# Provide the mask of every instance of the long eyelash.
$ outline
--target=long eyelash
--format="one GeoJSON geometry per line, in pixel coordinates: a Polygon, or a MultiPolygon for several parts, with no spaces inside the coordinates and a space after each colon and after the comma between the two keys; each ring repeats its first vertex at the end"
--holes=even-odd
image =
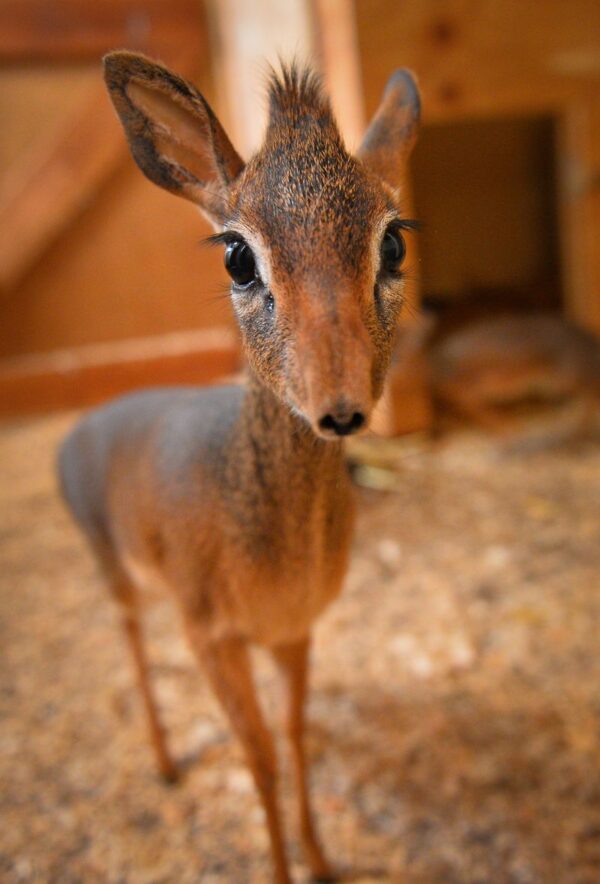
{"type": "Polygon", "coordinates": [[[232,231],[225,231],[209,236],[200,241],[200,245],[205,246],[205,245],[211,247],[225,244],[226,245],[232,242],[245,242],[245,239],[240,235],[232,231]]]}
{"type": "Polygon", "coordinates": [[[417,232],[421,231],[423,226],[421,222],[415,219],[398,219],[392,223],[396,228],[409,230],[417,232]]]}

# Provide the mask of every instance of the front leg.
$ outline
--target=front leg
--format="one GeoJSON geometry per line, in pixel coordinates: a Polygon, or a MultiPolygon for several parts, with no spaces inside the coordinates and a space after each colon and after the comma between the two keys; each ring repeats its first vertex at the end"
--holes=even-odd
{"type": "Polygon", "coordinates": [[[300,642],[271,648],[273,655],[285,680],[287,696],[286,730],[291,750],[298,797],[301,840],[309,866],[314,877],[320,881],[335,881],[335,875],[320,845],[310,804],[306,759],[303,740],[305,716],[304,715],[307,686],[310,642],[308,638],[300,642]]]}
{"type": "Polygon", "coordinates": [[[193,623],[188,622],[187,627],[192,646],[210,680],[211,684],[244,748],[248,763],[264,808],[269,832],[276,884],[291,884],[285,850],[281,820],[277,797],[277,768],[276,755],[271,735],[265,723],[258,701],[246,644],[238,639],[224,639],[217,641],[207,641],[203,630],[193,623]]]}

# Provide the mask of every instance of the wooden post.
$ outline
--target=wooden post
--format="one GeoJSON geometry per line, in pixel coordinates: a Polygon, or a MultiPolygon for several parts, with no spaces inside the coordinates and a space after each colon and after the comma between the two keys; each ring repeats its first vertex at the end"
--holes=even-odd
{"type": "Polygon", "coordinates": [[[310,9],[306,0],[242,0],[208,0],[207,6],[214,50],[215,81],[220,114],[236,148],[247,157],[259,147],[266,123],[265,79],[270,65],[277,67],[280,59],[287,60],[295,57],[300,61],[314,63],[316,57],[310,9]]]}
{"type": "Polygon", "coordinates": [[[312,0],[313,16],[321,66],[336,118],[345,141],[351,151],[357,150],[366,127],[364,102],[355,11],[353,0],[312,0]]]}
{"type": "Polygon", "coordinates": [[[600,229],[600,109],[597,100],[591,99],[568,104],[559,120],[559,196],[561,220],[560,226],[562,245],[563,284],[565,293],[565,312],[574,321],[600,335],[600,251],[598,247],[598,233],[600,229]]]}

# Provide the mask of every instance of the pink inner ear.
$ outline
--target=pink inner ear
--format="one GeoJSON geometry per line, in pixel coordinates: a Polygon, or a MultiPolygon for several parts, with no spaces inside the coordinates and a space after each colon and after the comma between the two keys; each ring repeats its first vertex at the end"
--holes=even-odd
{"type": "Polygon", "coordinates": [[[215,178],[215,168],[207,142],[209,138],[209,126],[201,111],[191,111],[182,106],[174,97],[140,82],[132,81],[127,85],[127,93],[134,104],[148,119],[152,125],[152,139],[158,154],[181,170],[181,182],[195,180],[202,184],[215,178]]]}
{"type": "Polygon", "coordinates": [[[146,84],[132,80],[126,87],[127,95],[152,123],[161,129],[163,133],[181,145],[201,150],[206,147],[206,141],[210,136],[208,121],[199,109],[190,110],[184,107],[175,97],[155,88],[150,87],[146,84]]]}

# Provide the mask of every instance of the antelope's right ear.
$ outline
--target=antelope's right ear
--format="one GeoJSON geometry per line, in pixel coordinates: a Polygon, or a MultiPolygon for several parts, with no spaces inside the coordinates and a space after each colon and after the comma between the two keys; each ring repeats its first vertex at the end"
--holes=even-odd
{"type": "Polygon", "coordinates": [[[125,130],[133,158],[144,174],[153,182],[173,193],[195,202],[217,227],[225,218],[229,187],[245,166],[207,102],[194,86],[141,54],[118,50],[104,57],[105,80],[112,100],[125,130]]]}
{"type": "Polygon", "coordinates": [[[398,69],[390,78],[385,88],[380,106],[367,130],[357,156],[395,189],[404,175],[407,160],[416,140],[420,115],[420,98],[415,76],[407,69],[398,69]]]}

